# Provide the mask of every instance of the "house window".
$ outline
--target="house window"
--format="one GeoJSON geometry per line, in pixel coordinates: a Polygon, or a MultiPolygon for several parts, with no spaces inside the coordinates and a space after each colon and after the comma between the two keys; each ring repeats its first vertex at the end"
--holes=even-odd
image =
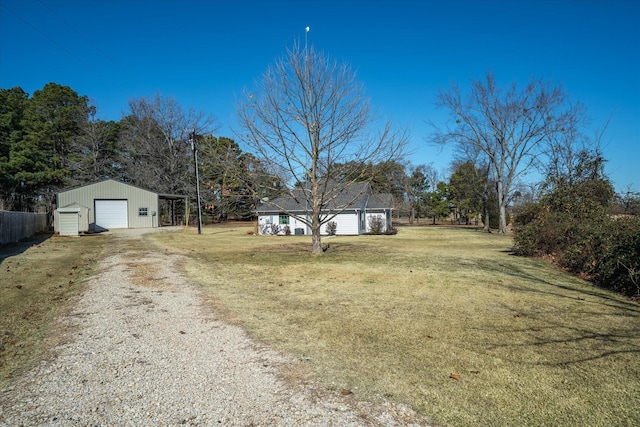
{"type": "Polygon", "coordinates": [[[148,216],[148,208],[144,207],[140,207],[142,208],[139,208],[139,216],[148,216]]]}
{"type": "Polygon", "coordinates": [[[290,216],[284,213],[280,213],[282,214],[279,214],[279,224],[282,225],[288,225],[290,220],[290,216]]]}

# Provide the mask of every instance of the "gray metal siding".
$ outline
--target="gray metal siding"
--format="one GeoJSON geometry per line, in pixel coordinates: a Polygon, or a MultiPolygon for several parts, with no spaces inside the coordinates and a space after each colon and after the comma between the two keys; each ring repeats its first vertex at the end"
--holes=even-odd
{"type": "Polygon", "coordinates": [[[58,194],[58,206],[65,206],[75,203],[89,207],[89,224],[95,224],[95,199],[108,200],[128,200],[128,228],[140,228],[157,227],[157,222],[151,215],[151,211],[159,212],[159,206],[158,195],[152,192],[112,180],[108,180],[97,183],[62,192],[58,194]],[[147,208],[148,216],[139,216],[139,208],[147,208]]]}

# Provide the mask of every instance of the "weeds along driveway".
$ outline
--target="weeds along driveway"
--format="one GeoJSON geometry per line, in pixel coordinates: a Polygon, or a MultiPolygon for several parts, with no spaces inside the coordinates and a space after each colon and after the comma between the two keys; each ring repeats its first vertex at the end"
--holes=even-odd
{"type": "MultiPolygon", "coordinates": [[[[240,328],[221,322],[214,311],[203,303],[198,290],[182,275],[181,256],[167,254],[147,248],[140,237],[146,230],[118,230],[113,232],[115,239],[99,266],[99,273],[89,280],[85,290],[67,314],[56,321],[55,332],[47,339],[51,348],[46,358],[0,394],[0,425],[62,425],[66,426],[109,425],[163,426],[176,425],[274,425],[285,426],[300,425],[383,426],[428,425],[406,407],[389,404],[374,405],[355,401],[352,396],[318,389],[310,383],[287,383],[280,379],[279,372],[299,368],[293,360],[249,339],[240,328]]],[[[159,231],[177,231],[166,228],[159,231]]]]}

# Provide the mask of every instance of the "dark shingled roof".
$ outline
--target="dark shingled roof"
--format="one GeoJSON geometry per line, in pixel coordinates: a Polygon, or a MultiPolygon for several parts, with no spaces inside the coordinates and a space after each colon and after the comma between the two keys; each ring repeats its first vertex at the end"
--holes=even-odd
{"type": "Polygon", "coordinates": [[[393,198],[392,194],[388,193],[381,193],[377,194],[372,194],[369,199],[367,205],[367,209],[390,209],[393,205],[393,198]]]}
{"type": "MultiPolygon", "coordinates": [[[[391,209],[393,205],[393,199],[392,195],[388,193],[380,194],[370,194],[370,184],[367,182],[357,182],[346,185],[332,200],[326,202],[323,210],[326,211],[366,209],[391,209]]],[[[288,195],[276,198],[266,203],[261,204],[256,208],[256,212],[279,212],[283,210],[292,212],[299,211],[306,211],[307,209],[296,201],[292,196],[288,195]]],[[[302,189],[294,190],[294,192],[302,195],[302,189]]],[[[304,203],[304,197],[298,197],[299,202],[304,203]]]]}

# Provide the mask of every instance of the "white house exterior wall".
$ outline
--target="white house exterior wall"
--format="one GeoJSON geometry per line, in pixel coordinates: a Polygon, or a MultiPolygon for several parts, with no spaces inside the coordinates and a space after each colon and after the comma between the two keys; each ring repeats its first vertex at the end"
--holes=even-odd
{"type": "MultiPolygon", "coordinates": [[[[371,217],[381,216],[383,220],[383,227],[382,232],[386,232],[390,226],[390,211],[366,212],[363,223],[359,225],[359,220],[361,211],[348,211],[337,215],[331,220],[337,223],[336,235],[357,235],[371,231],[370,224],[371,217]]],[[[273,213],[271,214],[260,214],[258,218],[258,229],[260,234],[270,234],[269,224],[279,224],[281,228],[279,235],[284,235],[284,224],[279,223],[280,216],[273,213]]],[[[305,235],[309,235],[311,231],[309,227],[301,221],[292,216],[289,216],[289,225],[292,236],[296,229],[303,229],[305,235]]],[[[325,223],[321,229],[321,235],[327,235],[325,223]]]]}
{"type": "MultiPolygon", "coordinates": [[[[360,234],[358,224],[358,216],[357,212],[349,211],[337,215],[332,221],[336,222],[337,225],[336,232],[337,235],[356,235],[360,234]]],[[[323,235],[326,234],[326,224],[321,231],[323,235]]]]}
{"type": "MultiPolygon", "coordinates": [[[[356,235],[360,234],[358,224],[358,214],[352,210],[338,215],[333,219],[337,224],[336,235],[356,235]]],[[[270,224],[276,224],[280,225],[280,235],[284,235],[284,228],[285,224],[279,224],[279,214],[261,214],[258,219],[258,229],[260,234],[270,234],[270,224]]],[[[311,231],[309,227],[301,221],[292,216],[289,216],[289,227],[292,235],[295,235],[295,229],[303,229],[305,235],[309,235],[311,231]]],[[[321,235],[328,235],[326,229],[327,225],[324,224],[321,229],[321,235]]]]}
{"type": "Polygon", "coordinates": [[[310,229],[306,224],[299,220],[294,217],[290,216],[289,220],[290,222],[289,226],[292,234],[295,234],[295,230],[298,229],[302,229],[304,235],[310,234],[310,229]]]}
{"type": "Polygon", "coordinates": [[[259,234],[270,234],[270,224],[276,224],[280,226],[280,235],[285,235],[284,228],[287,225],[289,226],[291,234],[294,235],[296,229],[302,229],[304,235],[310,234],[310,228],[304,223],[293,216],[289,216],[289,224],[280,224],[279,222],[280,218],[280,214],[261,214],[258,218],[258,230],[259,234]]]}

